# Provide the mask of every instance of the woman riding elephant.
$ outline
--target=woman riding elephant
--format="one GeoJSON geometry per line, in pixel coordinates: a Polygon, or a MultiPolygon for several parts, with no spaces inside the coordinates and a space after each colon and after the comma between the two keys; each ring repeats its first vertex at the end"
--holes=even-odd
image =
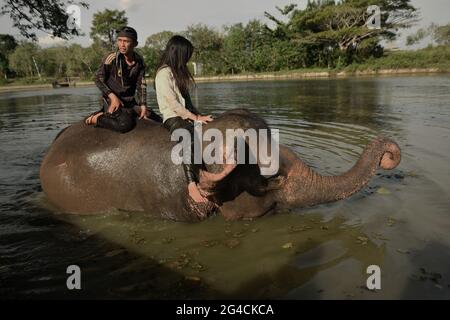
{"type": "MultiPolygon", "coordinates": [[[[194,129],[193,122],[197,121],[205,124],[213,120],[210,115],[201,115],[193,105],[190,97],[189,90],[195,83],[193,77],[188,69],[187,64],[193,54],[194,48],[191,42],[182,36],[174,36],[169,41],[158,65],[155,80],[155,87],[159,109],[163,117],[164,126],[171,134],[177,129],[185,129],[190,133],[193,144],[193,133],[194,129]]],[[[196,203],[207,203],[208,201],[200,192],[197,185],[198,181],[198,168],[194,165],[192,157],[190,163],[183,163],[183,167],[188,186],[188,194],[196,203]]],[[[192,146],[191,150],[195,150],[192,146]]]]}

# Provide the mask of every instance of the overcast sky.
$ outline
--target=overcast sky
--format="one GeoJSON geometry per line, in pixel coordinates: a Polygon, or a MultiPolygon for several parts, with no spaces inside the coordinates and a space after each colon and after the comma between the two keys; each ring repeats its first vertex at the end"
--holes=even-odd
{"type": "MultiPolygon", "coordinates": [[[[103,0],[89,1],[83,0],[91,4],[89,10],[83,8],[81,12],[81,28],[86,35],[70,41],[86,46],[90,44],[89,33],[93,14],[104,9],[116,9],[125,10],[130,25],[136,29],[142,44],[144,44],[146,37],[154,33],[165,30],[178,31],[184,30],[188,26],[195,23],[202,23],[213,27],[220,28],[225,25],[241,22],[245,23],[256,18],[268,22],[264,17],[264,11],[276,13],[275,5],[282,7],[291,3],[297,3],[300,8],[304,8],[308,0],[190,0],[103,0]]],[[[422,19],[417,27],[404,32],[397,45],[404,48],[405,37],[420,27],[428,26],[432,22],[443,24],[450,22],[450,0],[412,0],[412,4],[420,9],[422,19]]],[[[1,33],[8,33],[20,38],[18,30],[12,27],[12,23],[8,16],[0,16],[1,33]]],[[[48,46],[59,42],[62,40],[52,38],[44,33],[38,33],[41,46],[48,46]]]]}

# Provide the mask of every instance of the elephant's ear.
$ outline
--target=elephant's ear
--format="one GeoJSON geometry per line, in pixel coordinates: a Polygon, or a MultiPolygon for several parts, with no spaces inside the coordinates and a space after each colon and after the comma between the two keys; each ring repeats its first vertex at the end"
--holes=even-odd
{"type": "Polygon", "coordinates": [[[210,172],[202,170],[200,172],[199,185],[200,189],[208,193],[213,193],[219,183],[225,179],[237,166],[236,162],[233,164],[225,164],[221,167],[223,168],[221,172],[215,173],[210,172]]]}

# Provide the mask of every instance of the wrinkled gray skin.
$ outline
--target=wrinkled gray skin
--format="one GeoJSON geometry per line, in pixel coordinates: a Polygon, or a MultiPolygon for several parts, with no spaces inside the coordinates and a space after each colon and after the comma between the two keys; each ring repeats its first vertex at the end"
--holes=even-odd
{"type": "MultiPolygon", "coordinates": [[[[171,162],[171,150],[175,143],[171,142],[168,132],[161,125],[151,121],[139,121],[137,127],[129,133],[122,134],[85,125],[82,121],[65,129],[56,138],[42,162],[40,176],[43,189],[50,201],[66,213],[91,214],[115,209],[149,214],[168,219],[183,221],[199,221],[198,211],[209,215],[217,211],[227,219],[256,218],[278,209],[297,208],[340,200],[350,196],[365,186],[378,168],[394,169],[400,163],[400,149],[396,143],[386,138],[377,138],[367,146],[360,158],[351,170],[339,176],[321,176],[301,161],[298,156],[286,147],[280,145],[280,168],[278,174],[272,177],[263,177],[257,164],[231,165],[209,165],[200,175],[200,189],[212,201],[207,205],[195,205],[186,194],[187,188],[182,167],[171,162]]],[[[268,128],[264,120],[258,116],[243,109],[227,111],[202,129],[216,128],[224,132],[226,128],[255,128],[268,128]]]]}

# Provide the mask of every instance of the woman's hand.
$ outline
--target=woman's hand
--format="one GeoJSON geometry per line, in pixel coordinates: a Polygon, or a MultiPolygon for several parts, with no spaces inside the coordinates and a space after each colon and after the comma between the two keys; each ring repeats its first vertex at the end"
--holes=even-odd
{"type": "Polygon", "coordinates": [[[213,120],[212,116],[210,115],[197,115],[197,117],[196,121],[200,122],[204,124],[209,123],[207,122],[212,122],[213,120]]]}
{"type": "MultiPolygon", "coordinates": [[[[149,119],[147,115],[147,110],[146,106],[142,105],[140,107],[141,111],[140,109],[140,114],[139,119],[144,119],[148,120],[149,119]]],[[[149,112],[150,114],[150,111],[149,112]]]]}

